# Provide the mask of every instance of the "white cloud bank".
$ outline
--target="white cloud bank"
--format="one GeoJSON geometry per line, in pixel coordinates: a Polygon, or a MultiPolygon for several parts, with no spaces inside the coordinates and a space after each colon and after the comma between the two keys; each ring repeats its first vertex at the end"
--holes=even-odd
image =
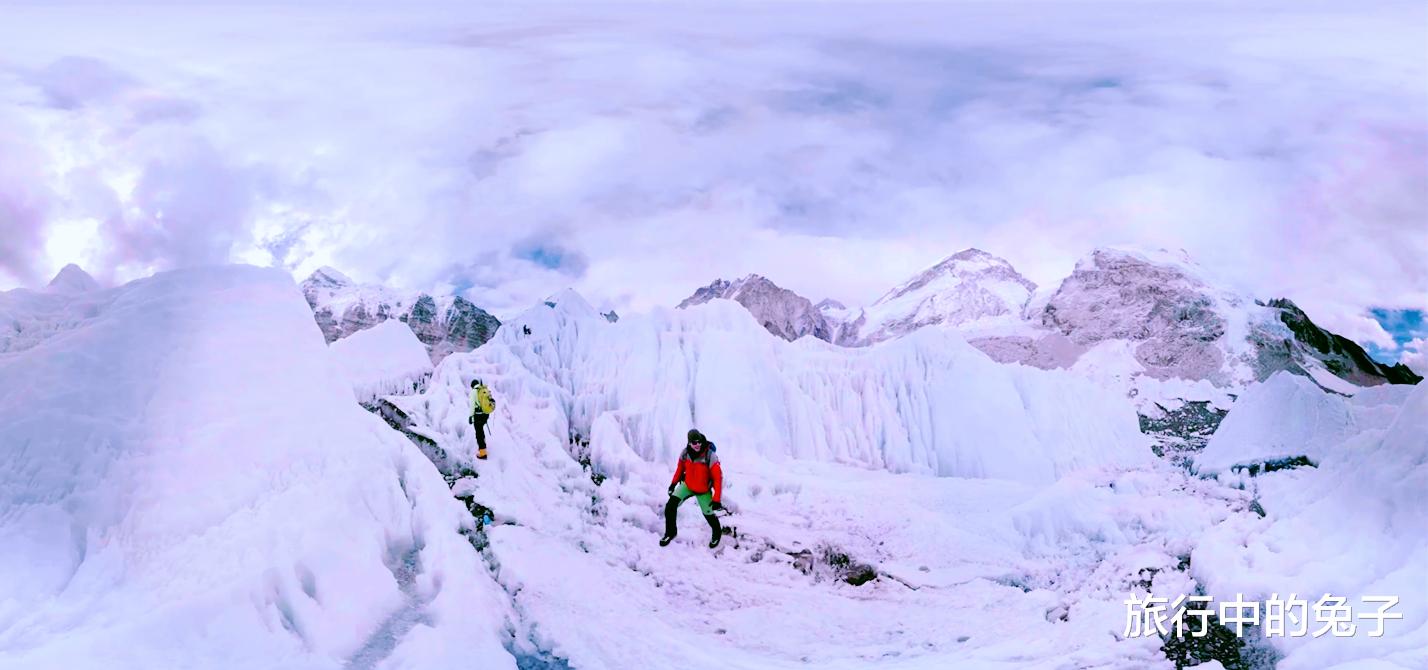
{"type": "Polygon", "coordinates": [[[1039,283],[1054,281],[1095,244],[1180,247],[1261,297],[1289,295],[1329,328],[1361,329],[1368,307],[1420,308],[1428,303],[1428,13],[1423,3],[1357,3],[1343,7],[1296,2],[1244,4],[1117,3],[709,6],[430,5],[423,8],[9,7],[0,34],[0,287],[37,282],[72,260],[116,280],[161,268],[233,260],[284,265],[300,274],[326,263],[365,279],[423,288],[450,286],[499,311],[524,305],[567,284],[622,310],[672,303],[713,277],[760,272],[817,300],[827,294],[856,305],[955,250],[974,245],[1005,256],[1039,283]]]}

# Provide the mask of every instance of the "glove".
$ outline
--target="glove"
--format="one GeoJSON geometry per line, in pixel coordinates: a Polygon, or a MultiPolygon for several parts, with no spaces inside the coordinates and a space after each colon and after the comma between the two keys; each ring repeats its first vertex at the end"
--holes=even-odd
{"type": "Polygon", "coordinates": [[[724,507],[720,501],[713,501],[710,508],[714,511],[719,511],[724,509],[724,507]]]}
{"type": "Polygon", "coordinates": [[[468,424],[474,425],[474,415],[472,416],[468,416],[468,424]]]}
{"type": "Polygon", "coordinates": [[[668,488],[668,493],[672,496],[674,491],[676,487],[676,483],[671,483],[668,488]]]}

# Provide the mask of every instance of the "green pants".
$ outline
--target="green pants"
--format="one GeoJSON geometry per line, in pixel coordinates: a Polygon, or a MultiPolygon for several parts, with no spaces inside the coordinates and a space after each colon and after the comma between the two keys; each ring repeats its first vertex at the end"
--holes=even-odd
{"type": "Polygon", "coordinates": [[[688,498],[692,496],[696,499],[704,515],[711,515],[715,513],[712,507],[712,492],[698,493],[693,493],[682,481],[676,487],[671,495],[681,503],[688,498]]]}

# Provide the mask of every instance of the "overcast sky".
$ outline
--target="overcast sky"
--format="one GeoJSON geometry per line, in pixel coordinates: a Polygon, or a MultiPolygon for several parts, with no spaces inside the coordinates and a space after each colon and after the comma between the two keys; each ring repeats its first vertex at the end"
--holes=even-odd
{"type": "Polygon", "coordinates": [[[972,245],[1003,256],[1037,283],[1053,284],[1095,245],[1114,244],[1181,249],[1249,295],[1291,297],[1321,323],[1394,356],[1403,346],[1381,324],[1412,323],[1428,299],[1428,3],[1391,3],[948,3],[911,6],[796,3],[720,10],[685,4],[580,7],[453,4],[416,9],[96,7],[0,7],[0,288],[42,283],[65,263],[78,262],[103,281],[116,282],[179,266],[234,261],[285,266],[299,276],[329,264],[359,279],[410,288],[460,291],[501,315],[571,285],[601,306],[628,311],[673,304],[712,279],[758,272],[808,296],[863,304],[940,258],[972,245]]]}

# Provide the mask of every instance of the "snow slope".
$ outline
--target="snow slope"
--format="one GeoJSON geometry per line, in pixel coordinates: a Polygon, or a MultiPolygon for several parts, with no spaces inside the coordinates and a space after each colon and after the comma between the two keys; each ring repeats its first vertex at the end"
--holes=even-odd
{"type": "Polygon", "coordinates": [[[1276,425],[1282,434],[1302,436],[1308,444],[1323,444],[1316,467],[1274,471],[1252,478],[1221,474],[1222,478],[1249,488],[1266,512],[1264,519],[1243,516],[1209,530],[1193,555],[1195,568],[1214,597],[1226,598],[1242,592],[1248,600],[1296,594],[1312,603],[1325,593],[1348,598],[1356,613],[1377,611],[1378,605],[1361,601],[1366,596],[1398,596],[1402,601],[1389,612],[1404,615],[1402,620],[1385,621],[1383,637],[1370,637],[1374,622],[1356,621],[1362,629],[1356,637],[1274,637],[1269,643],[1282,657],[1276,667],[1282,670],[1333,668],[1428,668],[1428,524],[1428,386],[1367,388],[1349,402],[1333,396],[1333,403],[1347,403],[1352,420],[1346,423],[1338,406],[1326,421],[1323,412],[1306,411],[1324,406],[1299,396],[1318,391],[1301,383],[1288,390],[1282,382],[1266,392],[1274,396],[1274,402],[1240,400],[1224,422],[1243,416],[1241,426],[1276,425]]]}
{"type": "Polygon", "coordinates": [[[948,333],[933,332],[867,349],[844,350],[811,340],[789,343],[770,337],[738,306],[723,302],[607,323],[577,295],[566,292],[516,318],[488,346],[443,360],[423,395],[388,398],[410,422],[408,430],[452,457],[458,491],[492,514],[487,555],[516,605],[516,653],[577,667],[793,668],[1168,667],[1156,641],[1118,639],[1124,594],[1144,568],[1172,568],[1194,534],[1244,507],[1241,492],[1203,493],[1206,485],[1147,457],[1129,404],[1065,373],[996,365],[948,333]],[[716,553],[703,546],[709,531],[692,505],[682,511],[680,538],[668,548],[658,548],[659,515],[676,450],[692,421],[714,438],[725,466],[729,535],[716,553]],[[465,402],[470,378],[491,385],[499,406],[490,424],[490,459],[476,462],[465,402]],[[858,587],[844,581],[850,565],[867,565],[878,577],[858,587]],[[933,445],[928,435],[955,441],[943,449],[933,445]]]}
{"type": "Polygon", "coordinates": [[[370,402],[378,396],[400,393],[409,393],[417,389],[433,369],[425,347],[406,324],[396,320],[388,320],[334,342],[330,346],[330,351],[348,379],[359,401],[370,402]]]}
{"type": "Polygon", "coordinates": [[[1280,371],[1261,384],[1254,385],[1239,399],[1200,454],[1194,458],[1196,470],[1206,473],[1220,472],[1237,465],[1250,465],[1304,455],[1317,464],[1326,453],[1357,431],[1348,399],[1326,393],[1309,378],[1280,371]]]}
{"type": "Polygon", "coordinates": [[[226,668],[515,667],[501,643],[506,604],[459,528],[467,521],[434,467],[411,444],[356,405],[295,285],[277,271],[237,267],[167,273],[94,295],[56,298],[30,321],[53,320],[46,339],[0,355],[0,614],[0,668],[226,668]]]}

